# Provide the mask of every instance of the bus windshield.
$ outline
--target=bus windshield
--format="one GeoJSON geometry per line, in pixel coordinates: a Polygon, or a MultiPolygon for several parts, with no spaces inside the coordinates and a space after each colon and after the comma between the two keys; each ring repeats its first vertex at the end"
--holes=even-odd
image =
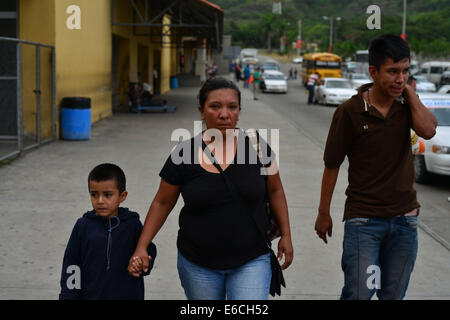
{"type": "Polygon", "coordinates": [[[334,69],[340,69],[341,67],[341,63],[338,61],[322,61],[319,60],[315,61],[315,68],[321,69],[319,68],[334,69]]]}

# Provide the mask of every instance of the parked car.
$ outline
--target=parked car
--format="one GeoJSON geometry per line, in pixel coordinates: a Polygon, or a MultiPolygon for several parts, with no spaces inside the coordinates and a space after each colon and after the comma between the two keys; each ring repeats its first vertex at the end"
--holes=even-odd
{"type": "Polygon", "coordinates": [[[265,92],[276,92],[287,93],[288,87],[285,75],[282,72],[274,70],[268,70],[263,73],[262,78],[262,91],[265,92]]]}
{"type": "Polygon", "coordinates": [[[412,150],[414,155],[415,177],[415,181],[419,183],[427,183],[431,177],[430,173],[445,175],[450,175],[450,96],[446,94],[430,93],[419,93],[419,97],[423,104],[434,114],[437,119],[438,123],[435,136],[428,140],[423,139],[419,137],[412,131],[412,150]]]}
{"type": "Polygon", "coordinates": [[[426,77],[422,75],[416,75],[414,76],[416,79],[416,91],[419,92],[436,92],[436,88],[435,84],[429,81],[428,81],[426,77]]]}
{"type": "Polygon", "coordinates": [[[297,57],[293,59],[292,62],[292,63],[297,64],[302,64],[303,58],[301,57],[297,57]]]}
{"type": "Polygon", "coordinates": [[[445,85],[441,87],[437,92],[437,93],[442,94],[450,94],[450,85],[445,85]]]}
{"type": "Polygon", "coordinates": [[[450,70],[446,71],[442,74],[442,75],[439,82],[439,85],[442,86],[450,84],[450,70]]]}
{"type": "Polygon", "coordinates": [[[348,61],[343,63],[343,73],[346,74],[355,73],[356,67],[356,62],[350,61],[348,61]]]}
{"type": "Polygon", "coordinates": [[[347,79],[343,78],[322,78],[320,85],[315,87],[314,100],[315,103],[338,105],[342,103],[350,98],[358,92],[354,89],[353,89],[350,83],[347,79]]]}
{"type": "Polygon", "coordinates": [[[350,73],[349,75],[348,73],[348,78],[351,84],[354,89],[357,89],[362,85],[372,82],[372,81],[366,74],[358,73],[350,73]]]}
{"type": "Polygon", "coordinates": [[[277,62],[273,60],[269,60],[262,63],[261,69],[263,73],[266,71],[271,70],[280,71],[279,65],[278,62],[277,62]]]}

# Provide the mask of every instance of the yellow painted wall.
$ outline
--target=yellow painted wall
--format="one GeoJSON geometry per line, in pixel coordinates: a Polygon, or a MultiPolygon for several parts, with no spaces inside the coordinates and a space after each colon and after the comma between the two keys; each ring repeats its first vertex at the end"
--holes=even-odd
{"type": "MultiPolygon", "coordinates": [[[[55,46],[56,94],[56,105],[59,112],[61,98],[72,96],[91,97],[93,123],[112,114],[112,90],[111,86],[112,68],[112,34],[120,36],[119,53],[118,80],[121,94],[120,99],[121,104],[127,104],[127,94],[128,82],[137,80],[138,71],[148,75],[148,82],[153,86],[152,72],[154,63],[159,67],[159,86],[161,95],[170,90],[170,76],[176,75],[177,71],[178,58],[176,49],[156,43],[151,43],[148,36],[134,36],[132,27],[111,26],[110,15],[110,0],[19,0],[20,38],[55,46]],[[67,28],[67,21],[72,14],[66,12],[70,5],[78,5],[81,10],[81,28],[72,30],[67,28]],[[146,53],[142,56],[147,60],[138,64],[138,56],[139,48],[146,53]],[[155,52],[159,52],[158,57],[154,56],[155,52]]],[[[36,65],[35,56],[35,47],[24,45],[22,50],[23,54],[22,60],[24,129],[27,134],[36,135],[36,97],[33,91],[36,87],[35,72],[36,65]]],[[[50,50],[42,48],[40,65],[41,69],[41,139],[49,138],[52,132],[51,123],[51,73],[50,50]]],[[[131,22],[133,18],[133,11],[129,1],[116,1],[115,2],[115,22],[131,22]]],[[[137,28],[137,32],[149,32],[149,28],[137,28]]],[[[164,23],[170,23],[170,18],[164,17],[164,23]]],[[[59,117],[56,118],[57,127],[59,131],[59,117]]],[[[142,2],[137,1],[140,7],[142,2]]]]}
{"type": "MultiPolygon", "coordinates": [[[[25,40],[54,45],[55,26],[54,23],[55,10],[54,5],[54,0],[19,0],[19,38],[25,40]]],[[[36,96],[33,91],[36,89],[36,46],[23,44],[22,49],[22,96],[23,124],[25,136],[35,140],[36,132],[36,96]]],[[[41,48],[40,70],[41,76],[40,86],[41,94],[40,100],[41,130],[41,140],[51,138],[52,134],[51,118],[52,114],[51,97],[51,70],[50,49],[45,48],[41,48]]]]}
{"type": "MultiPolygon", "coordinates": [[[[172,55],[170,46],[163,44],[161,52],[161,92],[162,94],[170,90],[170,81],[171,71],[173,67],[172,62],[172,55]]],[[[163,16],[163,24],[170,24],[170,18],[167,16],[163,16]]],[[[163,43],[167,42],[168,44],[170,41],[170,37],[164,35],[163,39],[163,43]]],[[[165,27],[163,32],[169,32],[169,28],[165,27]]]]}
{"type": "Polygon", "coordinates": [[[57,106],[63,97],[74,96],[91,97],[92,122],[95,122],[112,114],[111,99],[112,95],[111,88],[111,52],[112,44],[110,18],[110,0],[55,0],[55,29],[57,100],[57,106]],[[68,30],[66,22],[70,15],[66,13],[67,7],[71,5],[78,5],[81,10],[81,29],[68,30]]]}

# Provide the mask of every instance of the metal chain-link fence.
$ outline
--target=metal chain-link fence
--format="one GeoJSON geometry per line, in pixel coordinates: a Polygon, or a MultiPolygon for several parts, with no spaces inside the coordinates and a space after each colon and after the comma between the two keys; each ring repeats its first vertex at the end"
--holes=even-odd
{"type": "Polygon", "coordinates": [[[56,139],[55,77],[55,51],[53,46],[14,38],[0,37],[0,50],[2,58],[0,62],[0,161],[18,156],[22,152],[39,146],[56,139]]]}

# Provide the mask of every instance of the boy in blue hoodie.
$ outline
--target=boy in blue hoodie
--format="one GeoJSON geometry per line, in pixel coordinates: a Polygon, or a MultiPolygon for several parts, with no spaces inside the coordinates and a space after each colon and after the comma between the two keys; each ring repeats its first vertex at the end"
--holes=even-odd
{"type": "MultiPolygon", "coordinates": [[[[142,229],[138,214],[119,206],[127,197],[125,174],[117,165],[105,163],[99,165],[92,170],[88,177],[89,192],[92,204],[94,210],[88,212],[78,219],[74,227],[65,251],[62,270],[60,300],[72,299],[83,300],[111,299],[118,300],[144,300],[144,282],[142,276],[137,278],[129,275],[127,267],[135,248],[142,229]]],[[[148,248],[150,263],[148,272],[143,274],[144,276],[149,274],[156,256],[156,247],[152,242],[148,248]]]]}

